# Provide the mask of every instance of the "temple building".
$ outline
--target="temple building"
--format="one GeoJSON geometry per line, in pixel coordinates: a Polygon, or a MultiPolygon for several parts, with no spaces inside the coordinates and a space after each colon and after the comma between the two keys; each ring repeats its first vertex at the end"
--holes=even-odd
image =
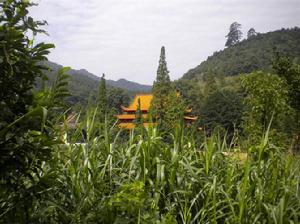
{"type": "MultiPolygon", "coordinates": [[[[122,109],[123,113],[119,115],[117,115],[118,120],[118,127],[128,129],[132,129],[136,126],[135,125],[136,114],[139,107],[142,115],[143,123],[144,127],[155,126],[155,123],[150,123],[149,120],[149,114],[148,114],[151,103],[153,96],[152,94],[139,94],[137,95],[136,95],[132,103],[127,107],[122,106],[122,109]]],[[[187,123],[191,123],[196,121],[198,117],[194,116],[188,115],[193,110],[190,109],[186,110],[186,114],[184,117],[185,122],[187,123]]]]}

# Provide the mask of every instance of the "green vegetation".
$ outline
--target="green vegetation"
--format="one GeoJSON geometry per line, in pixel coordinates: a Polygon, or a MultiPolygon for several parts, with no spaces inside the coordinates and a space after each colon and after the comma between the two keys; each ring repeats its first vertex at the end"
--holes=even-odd
{"type": "Polygon", "coordinates": [[[185,104],[181,97],[174,87],[171,83],[167,66],[165,51],[164,45],[161,50],[159,62],[156,79],[154,82],[152,91],[153,93],[153,99],[151,103],[151,109],[155,121],[161,130],[168,132],[174,128],[177,124],[177,123],[182,121],[184,113],[185,108],[185,104]]]}
{"type": "Polygon", "coordinates": [[[108,110],[107,105],[108,107],[107,99],[106,84],[105,75],[103,74],[101,78],[101,80],[99,86],[97,102],[97,107],[99,111],[99,121],[102,123],[106,122],[105,121],[105,115],[106,115],[108,110]]]}
{"type": "Polygon", "coordinates": [[[171,83],[167,66],[165,51],[164,45],[161,49],[159,64],[157,71],[156,81],[154,82],[153,89],[153,97],[152,104],[151,106],[155,117],[159,117],[158,120],[159,125],[163,125],[166,121],[166,116],[167,110],[166,110],[168,103],[169,96],[172,90],[171,87],[171,83]]]}
{"type": "Polygon", "coordinates": [[[287,127],[285,125],[290,116],[291,116],[288,96],[287,86],[285,82],[279,76],[270,74],[264,74],[260,72],[256,72],[246,76],[242,78],[242,84],[244,87],[247,94],[245,98],[245,103],[248,107],[245,114],[244,121],[245,129],[245,133],[248,134],[248,138],[252,140],[250,135],[254,135],[254,137],[261,135],[267,128],[270,121],[272,120],[272,127],[275,128],[277,133],[285,131],[287,127]]]}
{"type": "MultiPolygon", "coordinates": [[[[2,10],[0,16],[0,68],[1,72],[0,81],[0,86],[1,90],[0,97],[0,147],[1,151],[0,156],[0,202],[1,212],[0,216],[3,222],[10,222],[13,220],[24,223],[28,223],[31,211],[34,207],[35,198],[40,197],[42,193],[49,185],[42,177],[44,163],[50,160],[51,156],[52,146],[55,142],[54,137],[51,133],[46,134],[46,124],[47,108],[39,106],[34,107],[34,97],[31,91],[33,87],[34,82],[37,77],[42,77],[45,67],[38,65],[39,61],[46,60],[46,56],[53,45],[44,43],[34,44],[27,35],[32,35],[33,37],[38,33],[44,32],[40,27],[46,23],[35,21],[28,15],[27,8],[33,4],[26,1],[0,1],[0,7],[2,10]],[[3,217],[13,216],[12,220],[3,217]]],[[[52,94],[48,101],[56,102],[57,95],[52,94]]],[[[52,105],[49,102],[49,110],[52,105]]]]}
{"type": "MultiPolygon", "coordinates": [[[[276,146],[269,141],[267,132],[260,142],[247,148],[248,157],[242,160],[225,156],[223,152],[235,152],[239,149],[228,145],[216,135],[203,139],[200,146],[195,145],[193,138],[185,137],[181,127],[174,131],[178,133],[170,144],[163,141],[156,129],[150,129],[143,135],[136,135],[132,133],[127,141],[120,139],[119,135],[114,136],[108,129],[100,135],[93,136],[94,130],[90,126],[87,141],[83,144],[78,144],[75,135],[71,136],[70,144],[57,144],[54,148],[52,161],[44,168],[41,174],[43,181],[51,181],[41,196],[34,199],[28,215],[27,222],[55,223],[59,222],[68,223],[156,223],[200,223],[204,222],[223,223],[251,223],[255,222],[266,223],[297,223],[299,219],[300,204],[299,187],[300,177],[299,173],[298,158],[285,153],[284,149],[276,146]]],[[[2,221],[21,221],[12,213],[2,214],[2,221]]],[[[2,197],[2,207],[6,208],[5,202],[9,199],[8,195],[2,197]]],[[[87,118],[83,123],[93,125],[94,121],[87,118]]]]}
{"type": "Polygon", "coordinates": [[[224,90],[220,89],[213,92],[207,96],[204,101],[203,107],[201,110],[201,115],[203,116],[201,119],[201,125],[206,127],[208,130],[212,130],[216,127],[221,127],[230,134],[231,138],[233,133],[233,132],[239,130],[241,127],[242,118],[244,110],[243,102],[243,98],[236,92],[224,89],[224,90]]]}
{"type": "Polygon", "coordinates": [[[226,36],[227,38],[227,40],[225,44],[226,47],[234,46],[235,44],[239,43],[242,37],[242,31],[240,30],[241,28],[241,24],[240,24],[236,22],[235,22],[231,24],[230,27],[228,35],[226,36]]]}
{"type": "Polygon", "coordinates": [[[251,39],[253,37],[257,35],[257,33],[254,28],[250,28],[247,33],[247,39],[251,39]]]}
{"type": "Polygon", "coordinates": [[[300,28],[295,27],[291,29],[284,29],[263,34],[258,33],[257,35],[242,41],[234,45],[218,52],[216,52],[211,56],[208,57],[206,61],[202,62],[201,64],[185,73],[183,77],[185,79],[196,79],[200,80],[211,73],[218,76],[222,75],[225,76],[232,76],[244,73],[248,73],[259,70],[268,71],[272,71],[272,61],[275,52],[279,52],[281,54],[287,55],[294,60],[294,63],[300,63],[300,28]]]}
{"type": "MultiPolygon", "coordinates": [[[[96,97],[97,99],[98,85],[101,80],[98,76],[94,75],[83,69],[79,70],[71,69],[66,73],[70,75],[69,88],[71,96],[66,99],[67,104],[74,107],[76,104],[80,107],[84,107],[88,104],[88,100],[91,95],[95,101],[96,97]]],[[[110,80],[106,80],[107,89],[107,93],[108,97],[117,93],[121,95],[123,99],[128,99],[123,102],[126,106],[129,102],[129,99],[134,97],[135,93],[146,92],[151,92],[151,86],[138,84],[138,83],[128,81],[124,79],[121,79],[117,81],[110,80]]],[[[42,64],[49,69],[45,73],[47,80],[45,83],[43,80],[38,80],[37,85],[37,89],[40,89],[44,86],[51,85],[55,80],[55,76],[58,71],[63,67],[50,61],[46,61],[42,63],[42,64]]],[[[109,98],[109,102],[114,99],[109,98]]]]}
{"type": "Polygon", "coordinates": [[[259,71],[234,77],[226,77],[216,74],[211,69],[201,83],[184,79],[172,83],[169,78],[164,47],[162,48],[157,76],[153,89],[154,96],[153,107],[154,118],[159,121],[158,127],[143,129],[141,105],[139,100],[135,131],[119,130],[114,123],[114,114],[127,99],[122,90],[115,88],[106,88],[106,81],[103,75],[95,93],[87,95],[89,102],[76,113],[66,103],[71,94],[69,68],[62,68],[57,71],[50,86],[45,86],[39,90],[34,89],[34,81],[45,74],[46,67],[42,65],[53,45],[35,42],[29,37],[45,31],[40,28],[44,23],[35,21],[28,15],[28,8],[33,4],[20,0],[0,1],[0,45],[1,91],[0,137],[0,223],[206,223],[300,223],[300,177],[299,156],[300,72],[299,65],[288,57],[277,54],[273,57],[271,73],[259,71]],[[193,125],[184,125],[182,118],[187,106],[193,107],[194,114],[200,114],[199,122],[193,125]]]}
{"type": "MultiPolygon", "coordinates": [[[[68,87],[71,96],[65,97],[64,103],[73,110],[79,112],[81,109],[86,108],[89,103],[93,104],[93,106],[97,106],[97,99],[99,96],[99,86],[101,83],[101,77],[100,82],[98,77],[91,74],[85,71],[78,71],[71,69],[65,72],[69,75],[68,87]]],[[[110,85],[106,87],[106,93],[107,101],[109,108],[111,108],[112,112],[117,113],[121,112],[121,105],[128,105],[131,99],[135,94],[135,92],[130,92],[124,89],[118,88],[110,85]]],[[[63,67],[49,61],[41,63],[47,68],[44,72],[45,80],[37,79],[37,90],[50,87],[55,83],[56,75],[63,67]]],[[[106,83],[110,83],[110,81],[105,80],[106,83]]]]}

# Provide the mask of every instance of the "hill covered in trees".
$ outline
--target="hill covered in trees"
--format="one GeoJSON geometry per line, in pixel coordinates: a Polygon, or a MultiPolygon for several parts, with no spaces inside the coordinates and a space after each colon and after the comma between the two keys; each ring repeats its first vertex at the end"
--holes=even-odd
{"type": "MultiPolygon", "coordinates": [[[[71,93],[72,92],[77,92],[84,95],[84,96],[89,95],[90,90],[95,90],[98,86],[99,80],[100,82],[100,77],[97,76],[91,73],[84,69],[77,70],[73,69],[71,69],[67,72],[71,77],[71,79],[69,84],[71,93]]],[[[116,81],[107,79],[106,82],[108,86],[119,88],[127,91],[136,92],[150,92],[152,87],[153,86],[147,85],[145,85],[123,79],[120,79],[116,81]]],[[[54,79],[54,74],[56,74],[59,69],[63,67],[63,66],[53,62],[49,61],[45,62],[47,67],[49,67],[51,71],[47,72],[47,76],[49,80],[50,81],[54,79]]]]}
{"type": "MultiPolygon", "coordinates": [[[[68,97],[68,102],[73,105],[78,103],[82,105],[87,104],[89,97],[96,97],[98,89],[100,78],[84,69],[77,70],[73,69],[69,69],[67,73],[70,77],[68,86],[71,96],[72,97],[68,97]]],[[[136,92],[150,92],[152,87],[149,85],[144,85],[124,79],[120,79],[116,81],[112,80],[106,80],[106,84],[108,85],[108,94],[112,96],[112,100],[109,102],[115,101],[127,103],[129,99],[134,96],[136,92]],[[122,98],[127,99],[122,101],[122,98]]],[[[60,65],[53,62],[48,61],[43,63],[50,69],[45,73],[48,79],[47,83],[53,83],[56,74],[63,66],[60,65]]],[[[40,88],[42,84],[39,79],[37,83],[37,87],[40,88]]]]}
{"type": "Polygon", "coordinates": [[[256,70],[271,71],[271,62],[275,51],[293,58],[295,63],[300,62],[300,28],[296,27],[289,29],[283,29],[262,34],[258,33],[255,36],[245,39],[234,45],[214,53],[213,55],[208,57],[206,61],[203,62],[183,75],[183,79],[198,79],[208,74],[219,75],[232,76],[244,73],[249,73],[256,70]]]}

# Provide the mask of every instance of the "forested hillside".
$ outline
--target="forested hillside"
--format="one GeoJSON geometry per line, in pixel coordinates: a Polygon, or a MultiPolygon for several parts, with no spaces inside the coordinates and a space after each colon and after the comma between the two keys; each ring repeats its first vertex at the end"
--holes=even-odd
{"type": "MultiPolygon", "coordinates": [[[[86,104],[90,96],[94,96],[95,97],[99,83],[100,79],[101,78],[93,74],[84,69],[79,70],[71,69],[67,72],[70,76],[69,87],[70,94],[71,92],[71,97],[68,98],[68,102],[72,104],[86,104]]],[[[129,81],[124,79],[121,79],[117,81],[111,80],[106,80],[110,93],[116,97],[122,97],[127,98],[134,96],[136,92],[147,92],[151,91],[151,86],[147,85],[143,85],[138,83],[129,81]]],[[[49,71],[45,72],[48,78],[48,83],[52,83],[55,79],[55,75],[62,66],[52,62],[48,61],[43,63],[48,67],[49,67],[49,71]]],[[[37,84],[39,88],[41,86],[41,82],[39,80],[37,84]]]]}
{"type": "Polygon", "coordinates": [[[253,36],[223,50],[216,52],[205,61],[200,64],[183,75],[184,80],[185,79],[201,78],[204,74],[209,74],[231,76],[237,75],[241,73],[249,73],[258,70],[270,71],[271,67],[271,61],[275,51],[286,55],[294,59],[294,62],[299,62],[300,58],[300,28],[295,27],[291,29],[283,29],[262,34],[259,33],[255,36],[253,36]]]}

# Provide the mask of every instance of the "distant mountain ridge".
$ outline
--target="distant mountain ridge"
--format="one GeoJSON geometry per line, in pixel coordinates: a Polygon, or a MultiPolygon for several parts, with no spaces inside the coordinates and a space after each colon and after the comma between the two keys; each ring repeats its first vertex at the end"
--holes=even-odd
{"type": "MultiPolygon", "coordinates": [[[[123,78],[116,81],[112,80],[106,80],[106,85],[122,89],[129,91],[138,92],[150,92],[152,87],[153,86],[141,84],[131,81],[129,81],[123,78]]],[[[97,83],[100,79],[101,78],[89,72],[85,69],[76,70],[71,68],[68,72],[69,75],[71,75],[71,82],[83,82],[85,78],[91,80],[85,80],[87,81],[86,85],[87,84],[91,85],[90,81],[97,81],[97,83]]],[[[47,61],[46,64],[48,66],[54,71],[50,73],[49,72],[48,76],[52,76],[52,73],[54,73],[58,70],[63,66],[53,62],[47,61]]],[[[83,84],[85,83],[80,83],[83,84]]]]}
{"type": "Polygon", "coordinates": [[[190,70],[183,75],[182,79],[201,79],[207,74],[217,75],[234,76],[243,73],[249,73],[256,70],[270,71],[273,56],[275,51],[288,56],[295,60],[295,62],[300,62],[300,28],[297,27],[289,29],[283,29],[266,33],[259,33],[255,36],[244,40],[235,45],[216,52],[211,56],[194,68],[190,70]]]}
{"type": "Polygon", "coordinates": [[[106,80],[108,85],[119,88],[124,89],[129,91],[140,92],[150,92],[152,88],[152,86],[148,85],[141,84],[131,81],[126,80],[126,79],[123,78],[116,81],[112,80],[106,80]]]}

